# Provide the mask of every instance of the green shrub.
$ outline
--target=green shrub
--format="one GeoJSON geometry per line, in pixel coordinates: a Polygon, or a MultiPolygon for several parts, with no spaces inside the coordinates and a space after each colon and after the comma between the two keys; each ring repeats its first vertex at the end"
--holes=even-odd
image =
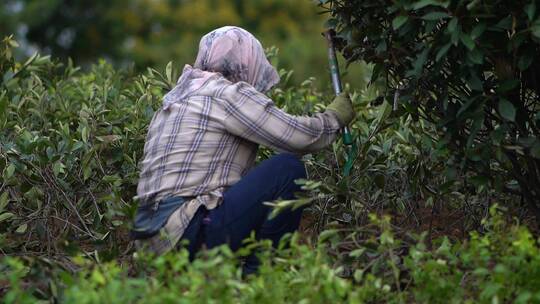
{"type": "MultiPolygon", "coordinates": [[[[70,62],[63,64],[46,56],[35,55],[24,62],[15,61],[10,53],[17,43],[9,37],[3,41],[0,63],[2,80],[0,98],[0,242],[5,252],[22,251],[55,253],[76,251],[77,247],[86,251],[99,250],[103,258],[112,258],[128,248],[126,232],[135,207],[131,200],[135,193],[138,176],[137,164],[142,153],[147,127],[155,109],[160,106],[162,93],[174,84],[179,70],[170,63],[162,74],[150,68],[144,75],[135,74],[129,70],[116,70],[102,60],[87,72],[82,72],[70,62]]],[[[399,162],[387,171],[395,171],[398,179],[402,179],[405,173],[397,168],[415,157],[415,152],[405,153],[402,145],[393,146],[393,129],[378,137],[387,116],[386,109],[371,108],[367,103],[368,97],[355,94],[360,118],[354,128],[358,133],[364,159],[360,160],[347,189],[341,181],[340,166],[344,148],[337,142],[331,150],[307,158],[311,179],[323,179],[328,186],[325,193],[337,202],[335,212],[345,212],[352,218],[364,218],[371,208],[359,205],[365,194],[383,190],[365,191],[367,185],[382,185],[387,169],[382,165],[389,157],[399,162]],[[373,184],[373,172],[378,182],[373,184]]],[[[277,105],[290,113],[307,114],[324,109],[324,102],[332,98],[316,88],[313,77],[296,86],[291,85],[291,71],[280,70],[282,82],[271,94],[277,105]]],[[[405,144],[411,135],[408,122],[400,127],[401,144],[405,144]]],[[[373,86],[361,94],[372,96],[377,92],[373,86]]],[[[277,57],[277,48],[268,49],[269,57],[277,57]]],[[[260,157],[265,158],[273,152],[262,148],[260,157]]],[[[392,195],[389,189],[384,196],[392,195]]]]}
{"type": "Polygon", "coordinates": [[[355,1],[321,0],[320,4],[330,12],[328,26],[336,30],[343,53],[350,62],[362,59],[374,65],[373,79],[384,79],[388,87],[386,98],[400,108],[400,112],[435,123],[439,132],[438,149],[443,152],[447,150],[453,151],[447,161],[447,175],[452,178],[465,171],[474,172],[467,181],[481,190],[492,186],[502,193],[520,194],[540,221],[540,138],[540,90],[539,79],[540,61],[537,55],[540,50],[540,10],[538,1],[461,1],[453,0],[355,1]]]}
{"type": "Polygon", "coordinates": [[[372,217],[373,237],[365,241],[358,240],[352,251],[342,251],[343,260],[333,258],[331,253],[344,244],[337,231],[327,231],[316,247],[299,243],[297,238],[292,239],[291,246],[272,252],[269,243],[251,243],[247,248],[266,247],[261,257],[263,262],[259,275],[242,279],[239,258],[248,253],[247,249],[234,254],[226,246],[203,253],[193,262],[189,263],[187,250],[156,257],[136,253],[130,261],[118,262],[96,263],[82,257],[74,257],[76,272],[54,267],[38,259],[3,258],[0,262],[0,282],[10,282],[3,299],[5,303],[33,303],[40,299],[62,303],[260,303],[493,303],[536,303],[540,301],[540,245],[524,226],[505,226],[494,212],[493,217],[485,223],[487,234],[472,233],[469,241],[452,243],[446,237],[436,240],[432,249],[426,246],[421,235],[416,240],[407,242],[395,238],[387,219],[372,217]],[[346,268],[351,269],[351,278],[347,279],[346,268]]]}
{"type": "MultiPolygon", "coordinates": [[[[0,87],[0,245],[5,254],[17,251],[52,254],[57,253],[99,250],[101,258],[109,259],[128,251],[127,229],[136,206],[132,202],[138,178],[138,162],[141,157],[148,124],[156,108],[160,106],[162,93],[175,84],[180,69],[169,64],[162,73],[152,69],[143,74],[135,74],[129,70],[116,70],[102,60],[85,73],[70,62],[64,64],[47,56],[35,55],[23,62],[15,61],[11,52],[18,42],[6,37],[0,47],[0,74],[2,81],[0,87]]],[[[282,84],[272,93],[276,102],[288,111],[299,113],[321,109],[324,94],[317,90],[311,79],[294,88],[290,85],[292,72],[281,70],[282,84]]],[[[268,56],[275,57],[278,49],[271,48],[268,56]]],[[[261,158],[269,155],[271,151],[261,150],[261,158]]]]}
{"type": "MultiPolygon", "coordinates": [[[[5,303],[34,303],[41,300],[60,303],[145,302],[250,302],[272,303],[291,302],[326,303],[331,301],[355,303],[374,302],[396,303],[417,302],[540,302],[539,244],[525,227],[505,225],[497,213],[482,224],[485,234],[473,233],[469,240],[460,242],[408,234],[394,230],[389,218],[368,214],[385,210],[398,214],[412,214],[419,200],[447,199],[439,193],[432,197],[432,188],[447,180],[439,175],[441,151],[434,150],[433,126],[422,120],[416,122],[408,117],[395,117],[388,102],[378,106],[369,104],[380,94],[377,84],[353,94],[359,119],[352,125],[360,151],[352,176],[343,179],[340,168],[344,151],[340,141],[324,152],[306,156],[311,181],[304,181],[309,197],[295,202],[277,202],[278,207],[314,201],[311,211],[316,215],[317,245],[311,245],[309,234],[300,241],[294,236],[291,246],[271,251],[268,243],[249,243],[245,249],[234,254],[225,247],[203,253],[192,263],[188,262],[187,252],[181,251],[155,257],[133,252],[126,239],[126,232],[135,207],[131,200],[137,180],[137,162],[141,155],[147,125],[155,108],[160,106],[162,91],[173,85],[178,72],[171,64],[161,73],[151,69],[141,76],[128,71],[116,71],[103,61],[83,73],[69,62],[65,64],[37,55],[21,63],[12,59],[11,50],[17,43],[7,37],[0,47],[0,174],[0,296],[5,303]],[[263,247],[261,275],[243,279],[240,270],[241,258],[257,247],[263,247]]],[[[320,110],[328,97],[309,80],[295,88],[289,85],[290,72],[281,70],[283,84],[271,93],[278,106],[292,113],[303,114],[320,110]]],[[[260,159],[271,153],[263,148],[260,159]]],[[[451,199],[459,202],[460,195],[451,199]]]]}
{"type": "Polygon", "coordinates": [[[12,61],[9,45],[16,45],[14,41],[6,38],[2,46],[3,50],[0,59],[2,82],[0,88],[0,178],[0,219],[1,246],[6,253],[12,249],[53,253],[83,244],[96,245],[104,251],[117,252],[125,237],[125,231],[116,232],[133,210],[132,198],[138,177],[137,161],[141,156],[147,126],[156,105],[160,103],[161,88],[175,82],[173,72],[169,69],[166,77],[151,70],[145,75],[135,76],[126,71],[118,72],[103,61],[96,65],[87,73],[82,73],[69,62],[65,65],[51,59],[47,56],[34,55],[24,63],[12,61]]]}
{"type": "MultiPolygon", "coordinates": [[[[102,60],[85,73],[69,62],[63,64],[46,56],[35,55],[24,62],[15,61],[11,55],[16,42],[7,37],[3,42],[0,62],[2,81],[0,88],[0,243],[4,252],[58,253],[99,250],[102,259],[109,259],[129,252],[127,233],[135,207],[131,200],[135,193],[138,174],[137,164],[142,153],[147,126],[155,109],[160,106],[162,93],[173,85],[179,71],[170,63],[162,73],[150,68],[145,74],[136,74],[129,70],[116,70],[102,60]]],[[[359,147],[359,155],[351,178],[343,179],[340,166],[343,162],[344,148],[338,141],[330,149],[306,157],[311,182],[308,186],[310,198],[299,203],[316,201],[311,209],[317,220],[315,232],[324,230],[328,222],[337,220],[354,228],[366,222],[369,211],[389,209],[404,214],[413,214],[418,201],[429,200],[434,188],[446,181],[439,177],[440,169],[429,134],[433,128],[424,122],[417,123],[407,118],[391,118],[389,105],[374,106],[369,103],[380,94],[379,85],[373,85],[353,94],[358,119],[352,127],[359,147]]],[[[270,94],[277,105],[293,114],[307,114],[323,110],[325,101],[332,98],[315,87],[313,77],[296,86],[291,84],[291,71],[279,70],[283,82],[270,94]]],[[[273,152],[261,148],[260,158],[265,158],[273,152]]],[[[277,49],[268,49],[269,56],[275,58],[277,49]]],[[[361,82],[368,82],[369,74],[361,82]]]]}

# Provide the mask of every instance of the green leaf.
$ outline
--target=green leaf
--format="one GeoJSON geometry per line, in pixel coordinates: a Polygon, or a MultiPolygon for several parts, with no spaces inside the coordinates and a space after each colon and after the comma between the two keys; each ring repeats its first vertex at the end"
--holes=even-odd
{"type": "Polygon", "coordinates": [[[417,2],[413,5],[413,9],[416,10],[423,8],[427,6],[435,6],[444,7],[444,8],[448,7],[448,2],[444,1],[430,0],[422,0],[417,2]]]}
{"type": "Polygon", "coordinates": [[[530,29],[533,36],[537,37],[535,38],[540,38],[540,18],[536,20],[535,20],[533,24],[532,24],[530,29]]]}
{"type": "Polygon", "coordinates": [[[452,45],[452,43],[450,42],[445,45],[437,52],[436,57],[436,61],[439,61],[442,57],[446,55],[452,45]]]}
{"type": "Polygon", "coordinates": [[[22,234],[26,232],[27,228],[27,224],[26,223],[21,225],[16,229],[15,233],[22,234]]]}
{"type": "Polygon", "coordinates": [[[400,15],[393,19],[392,24],[394,30],[396,30],[398,29],[406,23],[408,19],[408,16],[406,15],[400,15]]]}
{"type": "Polygon", "coordinates": [[[166,66],[166,76],[170,86],[174,86],[175,82],[173,78],[173,67],[172,69],[173,64],[171,60],[166,66]]]}
{"type": "Polygon", "coordinates": [[[338,234],[338,231],[333,229],[329,230],[322,231],[319,235],[318,240],[319,243],[322,243],[335,236],[338,234]]]}
{"type": "Polygon", "coordinates": [[[83,166],[83,180],[86,181],[92,174],[92,167],[89,165],[85,165],[87,166],[83,166]]]}
{"type": "Polygon", "coordinates": [[[536,1],[531,1],[533,2],[525,6],[524,10],[527,15],[529,21],[532,21],[535,16],[536,10],[536,1]]]}
{"type": "Polygon", "coordinates": [[[15,171],[15,165],[12,163],[5,169],[4,174],[4,179],[8,179],[12,177],[15,171]]]}
{"type": "Polygon", "coordinates": [[[408,72],[408,76],[412,76],[419,77],[423,70],[423,68],[427,60],[429,52],[429,48],[425,48],[418,56],[414,62],[412,63],[413,67],[413,70],[408,72]]]}
{"type": "Polygon", "coordinates": [[[454,18],[452,18],[448,24],[447,29],[449,33],[452,33],[456,31],[458,24],[458,20],[455,16],[454,18]]]}
{"type": "Polygon", "coordinates": [[[6,94],[6,91],[4,91],[0,93],[0,117],[2,117],[5,115],[7,115],[8,102],[7,98],[4,98],[6,94]]]}
{"type": "Polygon", "coordinates": [[[5,208],[7,205],[9,201],[9,193],[7,192],[3,192],[0,196],[0,212],[2,212],[5,208]]]}
{"type": "Polygon", "coordinates": [[[486,23],[482,22],[473,28],[470,35],[473,40],[480,37],[485,31],[487,27],[486,23]]]}
{"type": "Polygon", "coordinates": [[[31,57],[27,59],[25,63],[23,64],[23,68],[31,64],[39,55],[36,51],[31,57]]]}
{"type": "Polygon", "coordinates": [[[81,138],[85,144],[86,143],[88,142],[88,128],[85,126],[84,126],[81,131],[81,138]]]}
{"type": "Polygon", "coordinates": [[[474,73],[471,73],[471,75],[467,82],[470,88],[476,91],[483,91],[483,83],[481,79],[474,73]]]}
{"type": "Polygon", "coordinates": [[[106,281],[107,283],[105,276],[97,269],[96,269],[91,273],[91,277],[90,277],[92,282],[99,286],[100,285],[105,285],[106,281]]]}
{"type": "Polygon", "coordinates": [[[15,216],[14,215],[13,213],[6,212],[8,213],[4,213],[0,214],[0,222],[2,222],[15,216]]]}
{"type": "Polygon", "coordinates": [[[46,154],[49,160],[51,160],[54,156],[54,149],[51,147],[47,147],[46,150],[46,154]]]}
{"type": "Polygon", "coordinates": [[[11,47],[18,48],[20,46],[18,42],[16,40],[10,39],[9,38],[8,43],[11,47]]]}
{"type": "Polygon", "coordinates": [[[61,173],[65,173],[64,167],[65,168],[64,164],[63,164],[59,161],[58,161],[53,164],[53,172],[55,176],[57,176],[61,173]]]}
{"type": "Polygon", "coordinates": [[[512,26],[512,15],[509,15],[503,19],[500,20],[494,27],[494,29],[501,30],[510,30],[512,26]]]}
{"type": "Polygon", "coordinates": [[[471,11],[472,10],[478,5],[480,1],[478,0],[474,0],[472,1],[466,6],[467,10],[471,11]]]}
{"type": "Polygon", "coordinates": [[[509,101],[505,99],[501,99],[499,102],[498,107],[500,113],[502,117],[510,121],[515,121],[516,110],[513,104],[509,102],[509,101]]]}
{"type": "Polygon", "coordinates": [[[382,105],[379,108],[377,117],[374,122],[376,126],[375,128],[378,129],[383,125],[387,118],[391,115],[392,111],[392,107],[389,102],[384,101],[382,105]]]}
{"type": "Polygon", "coordinates": [[[470,36],[464,33],[463,32],[460,36],[461,43],[462,42],[470,51],[474,50],[474,49],[476,46],[475,42],[472,40],[470,36]]]}
{"type": "Polygon", "coordinates": [[[457,46],[460,39],[460,35],[462,31],[462,29],[461,24],[458,23],[458,19],[454,17],[449,23],[447,29],[447,31],[451,38],[451,42],[456,46],[457,46]]]}
{"type": "Polygon", "coordinates": [[[485,285],[480,295],[483,298],[487,298],[485,299],[491,298],[496,295],[499,290],[501,289],[501,285],[497,283],[489,283],[485,285]]]}
{"type": "Polygon", "coordinates": [[[447,13],[443,12],[430,12],[422,17],[422,19],[427,20],[439,20],[451,17],[447,13]]]}
{"type": "Polygon", "coordinates": [[[528,291],[526,291],[521,293],[520,293],[515,300],[515,303],[518,304],[524,304],[531,303],[532,293],[528,291]]]}
{"type": "Polygon", "coordinates": [[[384,76],[383,74],[386,70],[385,69],[385,65],[380,63],[377,63],[373,68],[372,76],[371,77],[370,82],[373,83],[379,79],[379,77],[384,76]]]}

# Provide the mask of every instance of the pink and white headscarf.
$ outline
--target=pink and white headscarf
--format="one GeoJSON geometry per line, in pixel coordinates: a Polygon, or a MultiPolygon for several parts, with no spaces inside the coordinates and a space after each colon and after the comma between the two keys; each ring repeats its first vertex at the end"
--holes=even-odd
{"type": "Polygon", "coordinates": [[[245,81],[261,92],[265,93],[281,81],[276,70],[267,59],[261,43],[249,32],[241,28],[233,26],[226,26],[217,29],[203,36],[200,42],[197,58],[193,66],[185,65],[183,72],[174,88],[164,96],[163,109],[167,110],[170,105],[181,101],[204,84],[209,77],[219,73],[232,82],[245,81]]]}

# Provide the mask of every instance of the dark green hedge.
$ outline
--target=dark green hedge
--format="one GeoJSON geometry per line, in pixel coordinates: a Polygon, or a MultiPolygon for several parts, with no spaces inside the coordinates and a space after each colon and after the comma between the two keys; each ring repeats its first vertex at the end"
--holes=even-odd
{"type": "Polygon", "coordinates": [[[519,194],[540,219],[540,72],[540,6],[537,0],[518,1],[408,0],[391,1],[373,0],[321,0],[319,4],[329,12],[328,26],[336,30],[341,41],[341,50],[351,63],[360,59],[375,65],[373,79],[384,79],[387,84],[386,98],[400,109],[401,113],[436,123],[440,134],[439,151],[452,150],[452,156],[447,160],[449,178],[469,170],[476,174],[467,181],[481,190],[493,186],[500,191],[519,194]]]}

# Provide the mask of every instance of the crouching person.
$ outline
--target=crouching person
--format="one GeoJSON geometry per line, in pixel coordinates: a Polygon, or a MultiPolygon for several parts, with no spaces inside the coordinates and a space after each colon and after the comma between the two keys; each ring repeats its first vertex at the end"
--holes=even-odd
{"type": "MultiPolygon", "coordinates": [[[[293,181],[306,177],[305,167],[298,156],[323,149],[334,141],[340,129],[351,122],[354,116],[350,99],[344,95],[337,97],[325,112],[306,117],[290,115],[281,110],[264,94],[279,82],[278,73],[266,58],[260,42],[248,32],[238,27],[223,27],[209,33],[201,39],[197,58],[193,66],[186,65],[176,87],[165,95],[162,107],[155,114],[150,124],[145,146],[136,198],[139,204],[132,234],[139,244],[159,254],[174,249],[186,239],[191,257],[204,245],[207,249],[227,243],[233,251],[240,248],[243,240],[254,231],[257,239],[269,239],[276,245],[282,236],[298,229],[302,209],[285,211],[272,219],[268,219],[270,208],[262,203],[279,199],[293,199],[300,187],[293,181]],[[283,152],[253,167],[259,144],[283,152]]],[[[247,258],[244,268],[245,274],[257,271],[257,258],[247,258]]]]}

